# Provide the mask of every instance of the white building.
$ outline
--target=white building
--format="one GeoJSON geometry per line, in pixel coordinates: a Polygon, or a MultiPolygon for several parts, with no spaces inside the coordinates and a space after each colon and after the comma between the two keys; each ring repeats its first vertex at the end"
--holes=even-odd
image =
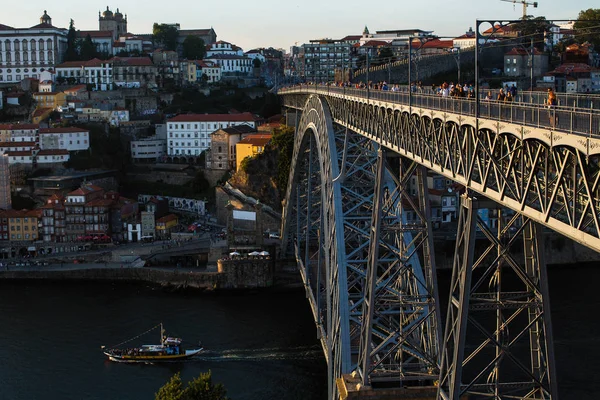
{"type": "Polygon", "coordinates": [[[77,31],[77,38],[80,40],[85,40],[88,35],[90,36],[92,42],[95,44],[97,52],[109,55],[109,56],[113,54],[113,32],[106,30],[108,31],[77,31]]]}
{"type": "Polygon", "coordinates": [[[243,56],[244,54],[243,50],[239,47],[228,42],[222,41],[218,41],[207,46],[207,51],[205,59],[213,56],[220,55],[234,55],[243,56]]]}
{"type": "Polygon", "coordinates": [[[222,73],[228,73],[249,74],[252,70],[252,59],[243,55],[219,54],[208,57],[208,55],[205,59],[206,62],[211,62],[220,66],[222,73]]]}
{"type": "Polygon", "coordinates": [[[56,79],[59,83],[63,81],[74,84],[91,84],[95,90],[113,90],[113,66],[111,60],[104,61],[96,58],[86,61],[71,61],[60,64],[55,67],[56,79]]]}
{"type": "Polygon", "coordinates": [[[156,136],[133,141],[130,143],[132,162],[155,162],[167,156],[167,140],[156,136]]]}
{"type": "Polygon", "coordinates": [[[39,145],[41,150],[63,150],[72,151],[89,150],[89,131],[80,128],[72,127],[63,127],[61,128],[57,128],[39,129],[39,145]]]}
{"type": "Polygon", "coordinates": [[[36,142],[0,142],[0,155],[7,153],[22,152],[27,152],[31,153],[31,152],[36,146],[36,142]]]}
{"type": "MultiPolygon", "coordinates": [[[[6,125],[6,131],[2,132],[7,134],[2,136],[4,140],[12,142],[38,142],[38,133],[39,125],[35,124],[14,124],[12,125],[6,125]]],[[[2,127],[0,124],[0,131],[2,131],[2,127]]]]}
{"type": "Polygon", "coordinates": [[[0,82],[16,83],[26,78],[38,78],[40,73],[51,68],[56,64],[61,62],[67,45],[67,30],[52,26],[52,21],[45,10],[39,24],[28,28],[14,28],[0,23],[0,82]]]}
{"type": "Polygon", "coordinates": [[[194,63],[195,67],[196,75],[196,81],[200,82],[204,79],[209,83],[215,83],[221,81],[221,73],[222,71],[221,66],[213,62],[209,61],[198,60],[194,63]],[[206,78],[203,78],[204,75],[206,78]]]}
{"type": "Polygon", "coordinates": [[[168,134],[167,153],[169,157],[178,157],[193,158],[197,157],[204,151],[210,148],[211,142],[211,133],[217,130],[237,125],[246,125],[256,128],[256,122],[254,116],[250,113],[243,113],[239,114],[186,114],[177,116],[167,121],[167,130],[168,134]]]}
{"type": "Polygon", "coordinates": [[[243,51],[240,47],[224,41],[219,41],[208,46],[207,53],[204,59],[205,62],[211,62],[221,67],[221,72],[226,73],[249,74],[252,70],[252,59],[245,55],[243,51]]]}
{"type": "Polygon", "coordinates": [[[35,159],[38,164],[46,164],[63,163],[69,160],[70,156],[68,150],[55,149],[57,150],[39,150],[35,156],[35,159]]]}

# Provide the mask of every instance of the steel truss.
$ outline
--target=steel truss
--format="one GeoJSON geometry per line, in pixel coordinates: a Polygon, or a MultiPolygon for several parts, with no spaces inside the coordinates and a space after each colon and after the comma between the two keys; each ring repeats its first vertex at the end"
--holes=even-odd
{"type": "Polygon", "coordinates": [[[385,165],[385,150],[379,149],[372,222],[370,229],[370,244],[364,295],[362,332],[358,366],[363,385],[375,385],[382,382],[404,385],[425,384],[432,385],[438,376],[439,336],[440,325],[437,296],[437,286],[431,229],[426,170],[414,162],[399,158],[400,180],[392,179],[385,165]],[[416,199],[408,194],[408,184],[413,177],[417,179],[419,189],[416,199]],[[406,212],[414,212],[416,218],[407,223],[406,212]]]}
{"type": "Polygon", "coordinates": [[[426,193],[425,170],[413,162],[404,162],[400,182],[378,162],[379,145],[332,122],[327,105],[316,96],[308,99],[297,132],[283,217],[283,241],[296,256],[328,365],[330,399],[337,396],[336,379],[355,370],[359,371],[367,382],[435,379],[438,370],[440,325],[436,304],[436,284],[426,195],[418,202],[409,198],[401,188],[415,173],[419,177],[421,192],[426,193]],[[412,209],[420,222],[408,226],[403,219],[403,211],[406,207],[412,209]],[[376,214],[380,215],[378,229],[374,229],[372,220],[376,214]],[[374,231],[378,233],[380,239],[373,241],[374,231]],[[369,316],[367,323],[363,316],[366,311],[369,316]],[[367,297],[371,306],[364,305],[367,297]]]}
{"type": "Polygon", "coordinates": [[[516,214],[503,217],[500,212],[497,229],[491,229],[478,214],[478,208],[493,208],[488,205],[482,206],[479,201],[466,195],[462,197],[442,357],[438,397],[442,399],[458,399],[467,393],[476,398],[509,399],[557,399],[548,287],[541,227],[529,218],[516,214]],[[524,262],[518,262],[513,254],[520,243],[524,262]],[[476,236],[481,237],[485,244],[475,242],[476,236]]]}
{"type": "MultiPolygon", "coordinates": [[[[331,94],[321,98],[329,105],[333,121],[425,166],[429,169],[491,199],[595,250],[600,252],[600,142],[594,139],[539,129],[533,132],[523,127],[429,110],[412,108],[399,104],[378,102],[368,103],[365,99],[331,94]]],[[[286,106],[303,109],[307,94],[286,94],[283,99],[286,106]]]]}

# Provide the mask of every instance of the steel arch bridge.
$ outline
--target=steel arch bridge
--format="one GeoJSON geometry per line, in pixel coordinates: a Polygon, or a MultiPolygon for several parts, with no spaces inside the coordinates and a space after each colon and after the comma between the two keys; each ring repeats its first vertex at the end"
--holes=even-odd
{"type": "Polygon", "coordinates": [[[340,381],[345,374],[354,373],[363,388],[433,386],[439,398],[456,399],[467,393],[476,398],[508,398],[557,399],[542,227],[547,227],[600,251],[598,188],[600,180],[600,142],[594,134],[568,133],[546,128],[529,108],[511,110],[510,120],[476,118],[472,102],[456,102],[441,108],[435,99],[402,96],[381,98],[366,91],[333,90],[328,88],[293,88],[280,91],[286,107],[300,110],[283,219],[283,249],[296,256],[328,365],[330,398],[338,398],[340,381]],[[437,286],[426,172],[430,170],[463,185],[450,293],[443,334],[437,286]],[[493,229],[478,217],[478,208],[497,208],[505,215],[493,229]],[[410,180],[417,186],[417,196],[412,196],[407,189],[410,180]]]}

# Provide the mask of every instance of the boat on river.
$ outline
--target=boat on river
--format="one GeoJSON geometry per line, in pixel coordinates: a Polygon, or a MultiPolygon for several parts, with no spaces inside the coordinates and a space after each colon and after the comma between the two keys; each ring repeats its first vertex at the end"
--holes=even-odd
{"type": "Polygon", "coordinates": [[[186,349],[182,344],[182,339],[165,335],[165,331],[162,323],[154,327],[144,333],[144,334],[160,327],[160,344],[154,344],[142,345],[141,347],[123,348],[118,347],[143,335],[139,335],[120,344],[111,348],[107,349],[103,346],[103,351],[109,360],[117,362],[135,363],[140,362],[147,363],[151,363],[169,361],[178,361],[191,358],[198,354],[204,350],[201,344],[196,348],[192,349],[186,349]]]}

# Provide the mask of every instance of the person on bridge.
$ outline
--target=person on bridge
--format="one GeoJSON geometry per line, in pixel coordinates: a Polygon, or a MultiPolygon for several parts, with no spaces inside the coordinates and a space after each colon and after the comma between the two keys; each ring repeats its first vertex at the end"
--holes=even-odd
{"type": "Polygon", "coordinates": [[[554,128],[558,123],[558,117],[556,114],[556,110],[555,108],[557,104],[557,99],[556,94],[553,90],[552,88],[548,88],[548,96],[546,102],[547,103],[549,119],[551,127],[554,128]]]}
{"type": "Polygon", "coordinates": [[[502,102],[504,101],[506,96],[503,89],[500,89],[500,90],[497,97],[497,101],[502,101],[502,102]]]}

